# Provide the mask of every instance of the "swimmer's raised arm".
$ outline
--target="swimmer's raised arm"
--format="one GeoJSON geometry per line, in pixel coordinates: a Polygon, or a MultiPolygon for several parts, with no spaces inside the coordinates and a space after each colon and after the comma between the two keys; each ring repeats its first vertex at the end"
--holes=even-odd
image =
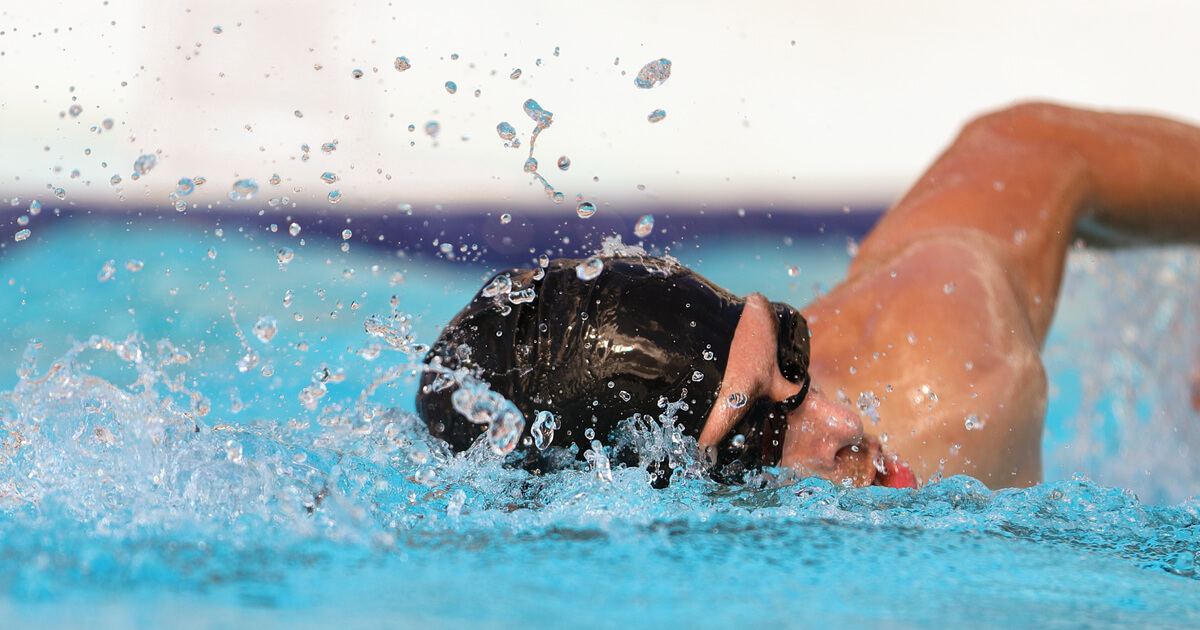
{"type": "Polygon", "coordinates": [[[1142,240],[1154,242],[1200,241],[1200,128],[1154,116],[1094,112],[1041,103],[1016,106],[978,118],[965,126],[958,138],[878,224],[862,244],[850,271],[850,279],[883,264],[922,240],[956,234],[998,258],[1027,307],[1032,331],[1039,343],[1043,342],[1054,312],[1066,251],[1076,236],[1102,238],[1109,244],[1142,240]]]}

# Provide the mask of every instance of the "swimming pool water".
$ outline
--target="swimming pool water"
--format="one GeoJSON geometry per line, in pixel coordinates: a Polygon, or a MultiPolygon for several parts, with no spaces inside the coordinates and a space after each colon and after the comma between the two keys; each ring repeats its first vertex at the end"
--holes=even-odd
{"type": "MultiPolygon", "coordinates": [[[[1197,418],[1181,395],[1196,351],[1197,255],[1185,251],[1072,254],[1064,304],[1046,351],[1053,387],[1045,454],[1048,483],[1030,489],[991,491],[969,478],[950,478],[915,492],[875,488],[849,491],[815,479],[734,489],[695,478],[653,491],[641,469],[613,469],[611,482],[585,467],[541,478],[506,469],[484,449],[453,457],[426,439],[410,414],[414,382],[405,374],[362,397],[369,383],[411,358],[382,348],[362,328],[368,314],[408,313],[418,339],[429,341],[494,269],[486,264],[448,259],[431,240],[391,249],[309,233],[306,241],[252,223],[180,219],[96,220],[78,217],[1,250],[0,420],[0,615],[19,626],[161,627],[433,625],[451,627],[595,627],[815,625],[901,627],[1198,627],[1200,590],[1195,563],[1200,544],[1200,475],[1188,454],[1200,446],[1197,418]],[[263,314],[276,318],[279,331],[265,344],[251,330],[263,314]],[[308,410],[299,393],[319,381],[327,392],[308,410]],[[275,256],[285,246],[296,255],[283,269],[275,256]],[[109,259],[116,270],[109,280],[97,279],[109,259]]],[[[679,230],[648,242],[738,293],[758,291],[800,306],[836,281],[849,260],[846,234],[796,234],[781,222],[780,229],[732,238],[679,230]]],[[[597,244],[577,241],[565,247],[569,255],[597,244]]]]}

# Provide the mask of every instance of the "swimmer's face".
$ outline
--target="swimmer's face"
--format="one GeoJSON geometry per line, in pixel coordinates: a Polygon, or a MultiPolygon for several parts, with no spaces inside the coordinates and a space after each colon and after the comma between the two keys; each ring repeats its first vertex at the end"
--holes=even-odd
{"type": "Polygon", "coordinates": [[[788,425],[780,465],[795,468],[838,483],[857,487],[873,485],[879,472],[883,472],[883,458],[879,441],[873,436],[864,433],[862,419],[849,405],[830,400],[819,387],[813,385],[802,405],[788,415],[788,425]]]}
{"type": "MultiPolygon", "coordinates": [[[[787,414],[787,428],[779,465],[796,468],[804,473],[855,486],[872,485],[886,468],[879,439],[864,433],[862,420],[851,406],[830,400],[814,383],[803,402],[787,414]]],[[[727,400],[735,393],[742,393],[750,400],[782,401],[801,392],[802,384],[789,381],[783,375],[777,362],[778,330],[772,308],[762,295],[749,296],[730,347],[729,362],[723,379],[719,400],[727,400]]],[[[702,448],[715,444],[734,426],[745,410],[735,410],[719,402],[710,414],[699,440],[702,448]]]]}

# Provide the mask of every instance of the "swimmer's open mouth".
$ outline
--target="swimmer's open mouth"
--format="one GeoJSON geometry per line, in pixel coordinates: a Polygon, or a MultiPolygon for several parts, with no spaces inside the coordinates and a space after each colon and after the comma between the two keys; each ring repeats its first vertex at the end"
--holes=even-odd
{"type": "Polygon", "coordinates": [[[849,468],[849,474],[842,478],[848,478],[856,488],[871,485],[896,488],[918,488],[918,483],[916,477],[907,464],[893,454],[886,453],[876,438],[870,435],[865,435],[861,444],[845,447],[838,453],[837,458],[840,464],[839,468],[849,468]]]}

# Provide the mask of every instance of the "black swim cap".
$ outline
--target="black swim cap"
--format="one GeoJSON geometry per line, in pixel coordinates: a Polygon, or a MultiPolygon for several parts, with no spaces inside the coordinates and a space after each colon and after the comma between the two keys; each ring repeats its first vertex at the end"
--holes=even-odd
{"type": "MultiPolygon", "coordinates": [[[[438,359],[445,368],[471,367],[498,393],[513,402],[526,418],[525,438],[537,411],[551,411],[561,424],[553,445],[579,444],[580,452],[591,447],[584,430],[593,427],[596,437],[607,439],[617,424],[637,413],[658,416],[660,399],[687,401],[688,409],[677,412],[676,423],[687,436],[698,437],[717,398],[730,346],[746,302],[674,261],[641,256],[603,258],[599,276],[576,273],[583,261],[563,259],[553,261],[543,270],[510,270],[497,274],[448,325],[427,356],[426,363],[438,359]],[[520,292],[532,289],[537,296],[526,302],[520,292]]],[[[740,478],[740,471],[778,463],[787,422],[757,403],[718,447],[717,472],[728,469],[727,478],[740,478]]],[[[451,401],[455,386],[438,391],[433,385],[437,375],[428,371],[422,378],[416,408],[435,436],[446,440],[454,450],[466,450],[485,429],[458,414],[451,401]]],[[[784,377],[806,386],[810,344],[804,318],[788,304],[773,303],[779,323],[779,364],[784,377]]]]}

